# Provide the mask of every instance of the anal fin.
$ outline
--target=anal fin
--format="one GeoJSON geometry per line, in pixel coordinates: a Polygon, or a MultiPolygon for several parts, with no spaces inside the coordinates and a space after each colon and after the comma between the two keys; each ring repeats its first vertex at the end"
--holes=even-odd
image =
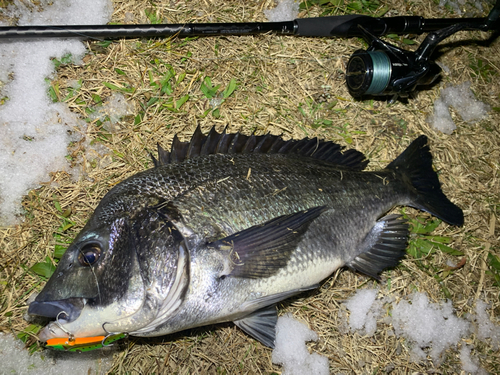
{"type": "Polygon", "coordinates": [[[406,253],[406,249],[409,236],[409,224],[403,219],[401,215],[394,214],[383,217],[379,220],[366,237],[362,245],[360,254],[351,261],[347,263],[347,266],[358,271],[374,278],[380,280],[378,274],[387,268],[396,266],[406,253]]]}
{"type": "Polygon", "coordinates": [[[265,345],[274,349],[275,343],[277,316],[277,310],[276,305],[272,305],[253,312],[241,319],[233,321],[237,326],[245,332],[265,345]]]}

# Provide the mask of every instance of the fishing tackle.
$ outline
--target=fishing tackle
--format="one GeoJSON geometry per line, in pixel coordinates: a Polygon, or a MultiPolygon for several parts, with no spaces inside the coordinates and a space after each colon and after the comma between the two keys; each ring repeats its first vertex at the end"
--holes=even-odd
{"type": "Polygon", "coordinates": [[[498,20],[500,13],[500,2],[499,0],[485,20],[483,24],[460,20],[454,24],[428,34],[417,50],[413,52],[404,50],[380,39],[366,28],[360,25],[357,26],[370,46],[367,50],[356,50],[347,63],[346,80],[347,86],[351,95],[357,99],[365,95],[382,96],[393,95],[392,102],[399,96],[406,97],[419,86],[432,84],[439,76],[442,69],[430,58],[437,45],[446,38],[461,30],[489,30],[498,20]]]}
{"type": "Polygon", "coordinates": [[[81,25],[0,27],[0,39],[23,38],[69,38],[73,37],[97,39],[128,38],[150,38],[170,36],[185,37],[189,36],[252,35],[273,32],[277,34],[293,35],[309,37],[364,37],[370,45],[367,50],[358,50],[349,59],[346,75],[346,81],[350,94],[356,98],[366,95],[380,96],[393,94],[393,100],[399,96],[406,97],[419,86],[433,83],[442,70],[429,58],[437,45],[444,39],[461,30],[480,30],[485,31],[500,30],[500,0],[498,0],[487,18],[427,19],[419,16],[373,17],[362,15],[350,15],[304,18],[281,22],[220,23],[133,25],[81,25]],[[416,52],[406,51],[378,38],[390,34],[421,34],[430,32],[416,52]]]}
{"type": "Polygon", "coordinates": [[[61,338],[55,338],[47,340],[46,346],[56,350],[64,351],[77,352],[85,352],[109,346],[113,343],[128,336],[128,333],[111,333],[105,336],[84,337],[78,338],[73,337],[61,338]]]}
{"type": "Polygon", "coordinates": [[[56,316],[55,324],[64,332],[69,336],[65,338],[55,338],[47,340],[46,346],[55,350],[75,352],[85,352],[109,346],[116,341],[128,337],[128,333],[109,333],[102,324],[106,334],[104,337],[103,335],[91,337],[76,337],[70,332],[63,327],[59,321],[59,316],[62,314],[67,315],[66,311],[62,311],[56,316]]]}

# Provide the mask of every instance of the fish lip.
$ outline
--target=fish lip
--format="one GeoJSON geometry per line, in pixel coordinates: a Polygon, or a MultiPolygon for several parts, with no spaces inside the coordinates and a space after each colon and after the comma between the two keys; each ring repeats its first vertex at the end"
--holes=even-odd
{"type": "Polygon", "coordinates": [[[69,298],[69,299],[50,301],[34,301],[29,305],[28,314],[52,318],[65,323],[71,322],[75,320],[79,317],[86,302],[86,298],[69,298]]]}

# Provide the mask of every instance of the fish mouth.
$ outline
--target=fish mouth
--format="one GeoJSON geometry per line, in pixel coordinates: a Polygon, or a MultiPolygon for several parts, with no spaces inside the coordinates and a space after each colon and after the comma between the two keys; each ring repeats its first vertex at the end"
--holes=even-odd
{"type": "Polygon", "coordinates": [[[68,298],[70,299],[51,301],[35,301],[31,303],[28,310],[28,314],[41,316],[55,319],[62,323],[66,323],[74,321],[79,317],[86,302],[86,298],[68,298]]]}

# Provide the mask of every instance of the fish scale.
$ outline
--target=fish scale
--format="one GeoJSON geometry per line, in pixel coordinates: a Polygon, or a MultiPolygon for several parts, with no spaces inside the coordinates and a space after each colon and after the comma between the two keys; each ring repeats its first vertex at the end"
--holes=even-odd
{"type": "Polygon", "coordinates": [[[176,184],[197,187],[187,189],[177,196],[162,188],[164,179],[155,180],[146,175],[138,176],[134,184],[142,184],[146,181],[153,186],[148,186],[145,191],[153,190],[159,194],[163,194],[162,199],[171,201],[184,217],[191,218],[187,224],[179,223],[179,228],[187,225],[186,236],[190,231],[201,233],[212,226],[216,228],[208,231],[220,235],[228,235],[266,221],[277,216],[288,214],[312,207],[325,205],[347,209],[352,205],[360,205],[359,196],[366,196],[366,204],[375,197],[377,205],[382,204],[386,207],[392,207],[395,203],[406,204],[407,198],[403,198],[406,191],[402,183],[395,179],[392,172],[370,172],[340,171],[332,164],[317,165],[298,157],[294,158],[278,154],[224,155],[211,155],[203,160],[195,159],[189,160],[179,165],[173,164],[161,167],[159,171],[150,170],[148,174],[167,176],[172,180],[179,176],[191,176],[178,181],[171,181],[165,185],[176,184]],[[340,186],[335,185],[342,175],[345,182],[340,186]],[[252,172],[247,180],[249,168],[252,172]],[[191,171],[199,173],[192,176],[191,171]]]}
{"type": "Polygon", "coordinates": [[[428,212],[453,225],[463,225],[463,212],[442,193],[425,135],[419,137],[397,158],[383,170],[364,172],[367,161],[362,153],[329,142],[308,139],[284,141],[281,137],[218,133],[213,128],[206,137],[198,127],[190,142],[181,142],[175,136],[170,153],[158,147],[158,159],[153,158],[155,167],[132,176],[112,188],[102,200],[92,216],[61,259],[55,273],[29,307],[29,313],[55,318],[40,334],[41,341],[62,337],[94,337],[122,333],[138,336],[158,336],[208,324],[230,321],[267,346],[274,346],[277,302],[315,288],[339,267],[345,266],[378,279],[383,269],[396,266],[405,253],[409,232],[408,224],[398,215],[383,216],[395,206],[408,205],[428,212]]]}

